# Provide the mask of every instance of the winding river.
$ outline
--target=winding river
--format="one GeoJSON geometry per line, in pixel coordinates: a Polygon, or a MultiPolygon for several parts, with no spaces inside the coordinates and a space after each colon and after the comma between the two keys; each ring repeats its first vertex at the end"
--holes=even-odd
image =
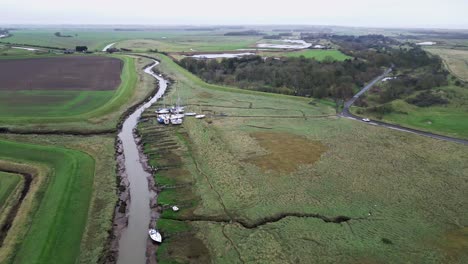
{"type": "Polygon", "coordinates": [[[147,102],[135,110],[124,122],[121,131],[118,136],[122,143],[122,147],[125,158],[125,172],[128,178],[130,197],[130,202],[128,214],[128,225],[122,232],[119,242],[118,264],[143,264],[147,262],[146,252],[148,240],[148,227],[154,225],[151,220],[151,215],[150,200],[154,194],[149,188],[148,180],[153,174],[146,172],[142,163],[137,143],[133,132],[143,111],[145,110],[158,100],[164,93],[167,87],[167,81],[159,76],[153,73],[152,69],[160,63],[154,60],[154,64],[145,68],[144,72],[156,78],[159,82],[159,88],[156,94],[147,102]]]}

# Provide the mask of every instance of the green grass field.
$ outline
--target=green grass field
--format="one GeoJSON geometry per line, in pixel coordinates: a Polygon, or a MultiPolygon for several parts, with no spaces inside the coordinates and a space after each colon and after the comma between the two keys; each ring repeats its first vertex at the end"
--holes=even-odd
{"type": "Polygon", "coordinates": [[[260,52],[259,56],[260,54],[261,56],[276,57],[298,57],[303,56],[306,58],[313,58],[317,60],[321,61],[328,57],[329,57],[333,60],[338,61],[343,61],[352,58],[337,50],[317,50],[305,49],[305,50],[285,52],[260,52]]]}
{"type": "Polygon", "coordinates": [[[15,162],[40,164],[49,168],[48,185],[34,195],[37,204],[37,210],[31,215],[26,235],[21,244],[16,247],[12,257],[6,262],[17,263],[67,263],[73,262],[79,257],[81,239],[86,225],[91,198],[95,166],[94,158],[81,152],[63,148],[36,145],[0,140],[0,159],[15,162]]]}
{"type": "MultiPolygon", "coordinates": [[[[436,105],[428,107],[420,107],[410,104],[403,100],[396,100],[391,103],[395,111],[382,116],[383,121],[422,130],[446,135],[456,137],[468,139],[468,124],[467,120],[468,107],[467,103],[468,97],[468,89],[462,87],[452,86],[436,88],[440,94],[449,99],[449,104],[445,105],[436,105]]],[[[377,116],[365,110],[358,107],[352,107],[352,112],[357,113],[363,111],[362,115],[377,119],[377,116]]]]}
{"type": "Polygon", "coordinates": [[[427,51],[433,54],[440,56],[443,60],[448,70],[454,75],[466,82],[468,82],[468,50],[455,49],[451,48],[426,48],[427,51]]]}
{"type": "Polygon", "coordinates": [[[128,40],[117,43],[116,47],[121,48],[127,48],[136,51],[141,51],[145,52],[149,49],[155,49],[166,52],[185,52],[208,51],[232,51],[234,50],[255,47],[255,43],[261,38],[254,36],[238,36],[234,37],[219,35],[205,35],[204,34],[191,36],[184,35],[166,36],[156,39],[136,39],[128,40]]]}
{"type": "Polygon", "coordinates": [[[9,173],[4,172],[0,171],[0,209],[4,209],[3,208],[8,198],[16,188],[20,182],[21,180],[21,176],[17,174],[9,173]]]}
{"type": "Polygon", "coordinates": [[[7,43],[5,42],[20,44],[45,46],[63,48],[74,48],[79,45],[86,45],[89,49],[101,51],[108,44],[115,42],[119,42],[117,47],[131,48],[135,50],[145,51],[150,48],[154,48],[165,51],[190,51],[190,48],[206,51],[211,50],[217,51],[222,50],[228,50],[247,47],[255,43],[260,37],[247,37],[239,36],[233,37],[223,36],[224,32],[193,31],[175,30],[141,31],[115,31],[111,29],[91,29],[87,30],[79,29],[75,30],[67,29],[25,29],[21,30],[11,30],[13,36],[0,40],[0,42],[7,43]],[[73,37],[55,37],[54,32],[61,32],[62,35],[70,35],[73,37]]]}
{"type": "Polygon", "coordinates": [[[28,120],[36,118],[54,117],[59,119],[85,114],[93,111],[106,104],[114,95],[115,91],[47,91],[49,90],[34,91],[22,90],[24,91],[6,92],[0,92],[0,117],[14,119],[23,118],[28,120]],[[49,104],[44,104],[44,102],[52,102],[49,104]]]}
{"type": "Polygon", "coordinates": [[[87,30],[79,29],[75,30],[65,29],[32,29],[28,30],[24,29],[22,30],[12,30],[10,33],[14,35],[12,36],[1,40],[0,42],[6,43],[6,42],[18,44],[33,45],[63,48],[74,48],[79,45],[85,45],[91,50],[102,50],[106,45],[120,40],[138,38],[156,37],[161,33],[130,31],[117,31],[101,29],[102,30],[94,29],[87,30]],[[73,37],[57,37],[53,34],[60,31],[62,35],[70,35],[73,37]]]}
{"type": "Polygon", "coordinates": [[[182,210],[177,213],[167,211],[162,214],[161,230],[171,235],[157,254],[165,261],[181,263],[202,258],[194,252],[208,252],[214,263],[462,263],[467,260],[468,244],[465,234],[468,207],[464,200],[468,187],[463,175],[468,175],[466,146],[372,126],[334,116],[334,109],[313,99],[271,94],[267,94],[208,84],[184,70],[166,57],[161,56],[160,70],[178,82],[174,84],[190,111],[203,112],[209,116],[203,120],[186,118],[183,125],[169,133],[178,137],[169,139],[177,143],[162,147],[157,138],[159,134],[153,134],[158,125],[151,118],[151,109],[144,115],[151,120],[140,124],[139,131],[147,134],[145,147],[153,164],[179,164],[176,170],[163,171],[155,177],[158,182],[165,184],[189,184],[190,188],[164,189],[160,195],[162,204],[179,204],[182,210]],[[251,224],[260,223],[265,218],[287,213],[316,214],[328,217],[346,216],[352,219],[342,223],[328,223],[314,217],[288,217],[255,227],[247,228],[235,222],[251,224]],[[188,221],[192,231],[186,231],[187,226],[174,224],[167,219],[187,219],[203,218],[207,221],[188,221]],[[205,251],[197,244],[183,239],[189,237],[201,240],[208,247],[205,251]],[[163,155],[153,152],[159,148],[172,154],[163,155]],[[210,116],[221,112],[224,116],[210,116]]]}

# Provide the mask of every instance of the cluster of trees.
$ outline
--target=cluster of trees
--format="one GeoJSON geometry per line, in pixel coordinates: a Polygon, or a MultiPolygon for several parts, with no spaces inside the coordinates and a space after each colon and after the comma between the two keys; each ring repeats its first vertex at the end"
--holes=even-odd
{"type": "Polygon", "coordinates": [[[272,35],[266,35],[262,38],[267,39],[281,39],[283,37],[288,37],[292,36],[292,33],[278,33],[280,34],[272,35]]]}
{"type": "Polygon", "coordinates": [[[259,56],[245,56],[247,57],[224,59],[220,61],[214,60],[202,60],[191,58],[185,58],[180,61],[180,65],[209,82],[230,85],[235,85],[242,88],[286,94],[304,96],[312,96],[317,98],[330,97],[337,99],[345,99],[351,97],[356,86],[361,86],[367,81],[381,73],[381,68],[370,66],[366,62],[359,60],[347,60],[343,62],[338,62],[327,60],[320,62],[313,59],[307,59],[303,57],[297,58],[280,58],[282,59],[268,58],[265,59],[259,56]]]}
{"type": "Polygon", "coordinates": [[[432,91],[425,91],[412,98],[408,98],[406,101],[411,104],[413,104],[420,107],[426,107],[434,105],[443,104],[447,104],[449,101],[441,96],[433,93],[432,91]]]}
{"type": "Polygon", "coordinates": [[[53,34],[57,37],[66,37],[67,38],[72,37],[74,36],[68,35],[62,35],[61,32],[56,32],[53,34]]]}
{"type": "Polygon", "coordinates": [[[447,73],[443,70],[439,72],[424,72],[420,74],[414,76],[400,76],[396,79],[388,81],[387,87],[380,93],[379,98],[380,103],[385,103],[411,95],[414,91],[429,90],[435,87],[443,86],[448,84],[447,77],[447,73]]]}
{"type": "MultiPolygon", "coordinates": [[[[298,58],[263,58],[259,56],[249,56],[238,58],[224,59],[220,61],[214,60],[203,60],[185,57],[179,63],[182,67],[199,76],[207,82],[238,86],[242,88],[301,96],[312,96],[318,98],[329,97],[334,98],[336,102],[347,99],[353,95],[356,87],[361,87],[367,82],[382,73],[382,67],[394,67],[396,71],[409,73],[388,82],[387,88],[380,92],[380,100],[383,104],[410,94],[417,90],[426,90],[447,84],[447,73],[443,68],[441,59],[430,55],[418,46],[414,46],[410,48],[401,48],[396,40],[380,35],[356,36],[342,36],[328,35],[329,39],[340,46],[343,52],[355,58],[340,62],[330,60],[318,61],[302,57],[298,58]]],[[[383,113],[392,109],[374,109],[383,113]]]]}
{"type": "Polygon", "coordinates": [[[246,30],[244,31],[238,31],[230,32],[223,34],[226,36],[260,36],[265,35],[265,34],[255,30],[246,30]]]}
{"type": "Polygon", "coordinates": [[[76,46],[75,50],[78,52],[84,52],[88,51],[88,47],[86,46],[76,46]]]}

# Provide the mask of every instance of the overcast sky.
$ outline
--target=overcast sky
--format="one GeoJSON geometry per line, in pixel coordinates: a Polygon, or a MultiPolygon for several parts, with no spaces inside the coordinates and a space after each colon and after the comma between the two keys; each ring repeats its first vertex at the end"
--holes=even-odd
{"type": "Polygon", "coordinates": [[[328,25],[386,27],[423,27],[468,28],[468,0],[387,0],[383,1],[375,0],[289,0],[282,1],[264,0],[154,0],[60,0],[0,0],[0,24],[116,24],[183,25],[192,24],[196,25],[209,24],[291,24],[328,25]]]}

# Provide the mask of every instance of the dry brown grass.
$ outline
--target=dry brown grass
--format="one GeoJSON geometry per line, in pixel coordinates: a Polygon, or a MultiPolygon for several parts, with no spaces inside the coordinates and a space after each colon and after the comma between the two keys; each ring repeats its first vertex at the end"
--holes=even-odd
{"type": "Polygon", "coordinates": [[[453,74],[464,81],[468,81],[468,50],[445,49],[441,48],[427,48],[428,51],[439,56],[443,59],[446,66],[453,74]]]}
{"type": "Polygon", "coordinates": [[[300,136],[288,133],[262,132],[258,132],[250,134],[267,152],[267,154],[249,158],[244,161],[254,164],[259,167],[264,171],[269,171],[269,170],[288,173],[296,170],[299,165],[312,164],[316,162],[327,149],[323,144],[318,141],[312,141],[300,136]]]}
{"type": "Polygon", "coordinates": [[[168,243],[166,252],[164,256],[159,256],[165,259],[169,259],[177,262],[178,263],[193,263],[191,264],[200,263],[210,263],[209,253],[208,250],[202,241],[196,237],[192,233],[186,232],[184,233],[177,234],[170,237],[170,243],[168,243]]]}
{"type": "Polygon", "coordinates": [[[462,227],[446,232],[445,236],[438,242],[440,249],[445,253],[446,259],[446,263],[461,263],[464,258],[466,260],[468,256],[468,227],[462,227]]]}

